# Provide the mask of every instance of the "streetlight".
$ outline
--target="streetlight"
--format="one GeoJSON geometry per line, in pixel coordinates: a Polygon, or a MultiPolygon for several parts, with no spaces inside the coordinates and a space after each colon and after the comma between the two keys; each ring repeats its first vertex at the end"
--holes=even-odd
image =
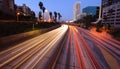
{"type": "Polygon", "coordinates": [[[17,21],[19,21],[19,18],[20,12],[17,12],[17,21]]]}

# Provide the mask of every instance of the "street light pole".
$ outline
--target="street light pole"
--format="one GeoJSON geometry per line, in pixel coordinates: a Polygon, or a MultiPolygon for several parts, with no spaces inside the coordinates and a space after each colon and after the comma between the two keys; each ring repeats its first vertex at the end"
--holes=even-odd
{"type": "Polygon", "coordinates": [[[17,21],[19,21],[19,17],[20,13],[18,11],[17,13],[17,21]]]}

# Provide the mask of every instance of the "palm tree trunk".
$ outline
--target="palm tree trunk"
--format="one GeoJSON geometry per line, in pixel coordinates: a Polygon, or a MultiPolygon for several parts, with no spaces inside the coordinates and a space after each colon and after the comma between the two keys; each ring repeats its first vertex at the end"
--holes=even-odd
{"type": "Polygon", "coordinates": [[[44,12],[43,14],[43,23],[44,21],[44,12]]]}

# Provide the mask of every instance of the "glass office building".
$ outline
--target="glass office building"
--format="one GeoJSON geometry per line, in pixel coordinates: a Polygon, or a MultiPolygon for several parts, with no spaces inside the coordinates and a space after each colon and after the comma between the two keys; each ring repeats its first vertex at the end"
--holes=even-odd
{"type": "Polygon", "coordinates": [[[89,6],[85,8],[83,8],[82,13],[86,13],[88,15],[97,16],[98,19],[99,13],[99,7],[97,6],[89,6]]]}

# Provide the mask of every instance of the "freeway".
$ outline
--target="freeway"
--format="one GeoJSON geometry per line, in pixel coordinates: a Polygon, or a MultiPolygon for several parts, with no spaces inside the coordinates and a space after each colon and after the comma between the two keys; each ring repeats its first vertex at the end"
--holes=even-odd
{"type": "Polygon", "coordinates": [[[42,65],[47,63],[43,62],[48,60],[48,62],[51,57],[51,54],[55,52],[55,51],[58,46],[57,44],[58,44],[65,34],[68,28],[68,26],[64,25],[66,26],[61,26],[61,27],[49,32],[44,34],[31,39],[19,44],[12,47],[8,49],[1,52],[0,53],[0,69],[19,69],[17,68],[24,69],[31,69],[35,68],[42,69],[40,68],[38,67],[44,67],[44,65],[42,65]],[[40,64],[41,63],[43,64],[40,64]]]}
{"type": "Polygon", "coordinates": [[[62,25],[62,26],[56,29],[31,39],[14,46],[8,49],[1,52],[0,53],[0,69],[120,69],[120,42],[115,40],[110,36],[105,33],[98,33],[91,31],[86,30],[76,26],[64,25],[62,25]]]}
{"type": "Polygon", "coordinates": [[[69,26],[68,36],[66,41],[63,46],[63,49],[61,51],[61,55],[60,53],[58,60],[57,58],[56,64],[53,69],[120,69],[120,63],[119,65],[120,59],[120,42],[115,40],[111,37],[107,35],[107,37],[104,33],[104,35],[99,34],[99,35],[94,33],[94,32],[89,31],[75,26],[69,26]]]}

